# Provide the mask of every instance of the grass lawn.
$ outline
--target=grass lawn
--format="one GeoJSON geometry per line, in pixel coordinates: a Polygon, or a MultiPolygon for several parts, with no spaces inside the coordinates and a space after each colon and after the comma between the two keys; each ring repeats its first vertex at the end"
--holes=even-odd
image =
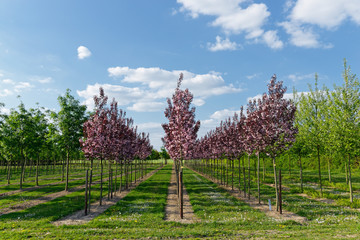
{"type": "MultiPolygon", "coordinates": [[[[200,238],[231,239],[253,238],[272,239],[284,238],[301,239],[360,239],[360,226],[359,215],[353,210],[345,211],[345,208],[340,208],[335,212],[310,200],[306,201],[290,194],[286,196],[287,201],[292,203],[285,207],[309,218],[308,222],[302,225],[293,221],[279,222],[252,208],[233,197],[224,190],[220,189],[216,185],[188,169],[184,173],[184,181],[194,212],[202,221],[191,224],[185,224],[164,221],[167,194],[172,165],[167,165],[146,181],[141,184],[115,205],[110,208],[103,214],[86,224],[82,225],[65,226],[55,227],[50,222],[83,208],[84,195],[82,191],[76,192],[35,207],[16,213],[0,216],[0,239],[22,239],[26,238],[49,239],[146,239],[200,238]]],[[[271,194],[273,189],[264,187],[264,198],[271,194]]],[[[93,191],[94,201],[100,197],[98,187],[93,191]]],[[[107,190],[105,185],[104,197],[107,190]]]]}

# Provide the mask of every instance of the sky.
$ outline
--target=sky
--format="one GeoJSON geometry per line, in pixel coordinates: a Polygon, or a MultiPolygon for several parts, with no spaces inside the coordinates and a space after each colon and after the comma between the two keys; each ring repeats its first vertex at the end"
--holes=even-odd
{"type": "Polygon", "coordinates": [[[59,111],[57,98],[69,88],[74,96],[91,111],[93,107],[93,96],[99,93],[99,86],[103,87],[110,99],[115,98],[121,108],[127,112],[127,116],[133,118],[140,131],[148,132],[153,146],[158,150],[162,145],[161,138],[164,134],[161,124],[168,122],[163,113],[167,105],[166,98],[172,96],[180,73],[184,73],[183,89],[188,88],[194,96],[193,104],[196,108],[196,119],[201,121],[200,136],[219,125],[220,121],[234,114],[252,98],[267,91],[267,84],[273,74],[288,87],[287,93],[290,97],[294,88],[299,92],[307,92],[316,72],[319,76],[319,84],[332,89],[334,85],[342,85],[343,62],[345,57],[354,74],[360,73],[360,0],[202,0],[109,0],[105,1],[83,0],[1,0],[0,6],[0,101],[6,105],[0,111],[7,113],[22,101],[27,108],[36,107],[36,103],[48,109],[59,111]]]}

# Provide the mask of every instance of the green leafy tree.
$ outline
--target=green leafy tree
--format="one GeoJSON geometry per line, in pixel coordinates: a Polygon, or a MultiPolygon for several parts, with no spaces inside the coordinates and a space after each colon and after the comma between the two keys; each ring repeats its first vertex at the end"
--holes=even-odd
{"type": "Polygon", "coordinates": [[[320,153],[323,152],[325,143],[326,135],[325,121],[327,109],[326,103],[327,99],[326,94],[328,90],[324,86],[322,90],[318,88],[318,76],[319,75],[315,74],[315,90],[309,85],[310,92],[307,94],[302,94],[298,102],[298,111],[296,115],[296,121],[298,128],[298,134],[300,142],[304,139],[303,145],[305,144],[311,151],[311,152],[316,154],[317,158],[320,191],[321,197],[322,195],[321,165],[320,153]]]}
{"type": "Polygon", "coordinates": [[[347,65],[346,59],[344,61],[344,70],[343,74],[344,82],[342,86],[335,86],[335,90],[330,95],[330,120],[331,138],[333,142],[333,146],[345,156],[345,162],[347,162],[349,186],[350,198],[350,202],[353,202],[353,196],[351,172],[352,158],[353,160],[360,146],[360,85],[359,81],[356,77],[356,75],[351,73],[351,69],[347,65]]]}
{"type": "Polygon", "coordinates": [[[68,88],[64,96],[59,96],[58,101],[61,109],[55,117],[57,120],[60,133],[59,144],[64,148],[66,155],[66,180],[65,191],[69,190],[68,189],[68,183],[70,158],[70,154],[74,151],[80,151],[80,145],[79,140],[83,134],[83,124],[86,119],[86,105],[80,105],[79,101],[74,98],[71,94],[71,92],[68,88]]]}

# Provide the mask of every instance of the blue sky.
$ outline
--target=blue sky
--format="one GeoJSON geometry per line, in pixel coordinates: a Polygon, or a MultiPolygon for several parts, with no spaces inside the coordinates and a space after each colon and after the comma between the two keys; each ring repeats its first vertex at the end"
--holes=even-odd
{"type": "Polygon", "coordinates": [[[150,133],[151,141],[155,148],[160,148],[163,134],[160,124],[166,122],[163,112],[166,105],[166,97],[172,96],[180,71],[185,75],[183,87],[188,87],[193,94],[197,117],[202,123],[200,135],[217,126],[220,120],[234,113],[251,98],[266,91],[266,84],[274,73],[284,82],[290,95],[294,86],[300,92],[308,90],[308,83],[313,84],[315,72],[319,73],[319,82],[329,87],[342,84],[343,59],[347,58],[354,74],[360,71],[360,0],[279,0],[275,1],[227,0],[141,0],[135,1],[35,0],[1,0],[0,6],[0,102],[5,103],[4,113],[19,104],[18,94],[28,109],[38,103],[46,108],[58,110],[57,97],[69,87],[78,99],[92,109],[92,96],[98,93],[99,86],[103,86],[106,94],[116,99],[129,116],[133,117],[140,130],[150,133]]]}

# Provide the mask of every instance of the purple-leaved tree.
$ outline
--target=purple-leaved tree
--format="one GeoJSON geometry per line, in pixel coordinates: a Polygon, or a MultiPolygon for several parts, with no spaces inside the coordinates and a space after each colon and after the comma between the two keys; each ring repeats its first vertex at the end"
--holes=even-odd
{"type": "Polygon", "coordinates": [[[182,90],[180,88],[183,78],[183,74],[181,73],[174,93],[172,99],[167,98],[168,106],[165,110],[165,117],[169,119],[169,123],[162,124],[165,134],[163,139],[164,145],[172,159],[174,160],[176,172],[178,191],[177,191],[180,204],[180,217],[183,218],[182,174],[182,161],[193,158],[197,136],[200,125],[200,121],[195,121],[195,108],[190,106],[193,99],[193,96],[188,89],[182,90]]]}

